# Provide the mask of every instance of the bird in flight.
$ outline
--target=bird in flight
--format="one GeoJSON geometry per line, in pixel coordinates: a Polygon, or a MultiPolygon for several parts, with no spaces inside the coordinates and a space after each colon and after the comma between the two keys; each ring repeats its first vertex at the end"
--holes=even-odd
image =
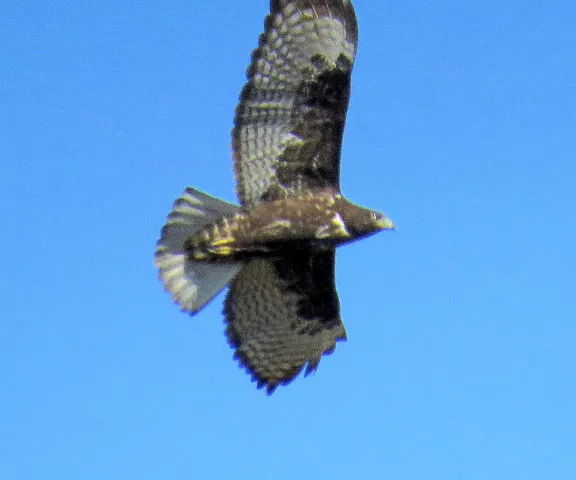
{"type": "Polygon", "coordinates": [[[332,353],[337,341],[346,339],[335,283],[335,248],[395,226],[381,213],[352,204],[341,193],[339,177],[340,155],[358,35],[356,16],[350,0],[271,0],[264,31],[254,52],[236,110],[232,138],[233,157],[239,206],[219,200],[189,186],[175,203],[156,245],[155,264],[164,287],[183,311],[196,315],[220,290],[229,286],[224,305],[227,339],[235,351],[234,356],[269,395],[280,385],[286,385],[304,369],[306,375],[316,370],[322,355],[332,353]]]}

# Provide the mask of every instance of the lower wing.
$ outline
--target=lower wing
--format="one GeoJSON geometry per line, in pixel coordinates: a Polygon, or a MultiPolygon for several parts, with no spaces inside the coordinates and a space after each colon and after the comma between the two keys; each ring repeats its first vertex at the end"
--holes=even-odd
{"type": "Polygon", "coordinates": [[[338,340],[346,340],[346,333],[340,318],[339,303],[334,280],[335,251],[317,252],[303,250],[280,258],[256,258],[247,262],[232,282],[226,298],[224,312],[226,316],[228,341],[236,349],[235,356],[250,373],[260,388],[265,387],[270,395],[278,385],[288,384],[306,365],[305,376],[315,370],[323,354],[332,353],[338,340]]]}

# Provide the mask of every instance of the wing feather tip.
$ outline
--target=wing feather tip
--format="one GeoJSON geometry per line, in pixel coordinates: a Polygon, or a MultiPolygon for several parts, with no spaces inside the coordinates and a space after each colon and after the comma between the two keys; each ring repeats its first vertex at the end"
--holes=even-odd
{"type": "MultiPolygon", "coordinates": [[[[265,389],[267,395],[269,396],[273,394],[279,386],[286,386],[290,384],[304,371],[303,376],[304,378],[316,372],[320,363],[322,356],[334,353],[335,345],[323,352],[319,358],[305,361],[280,373],[269,375],[260,374],[257,370],[257,366],[252,363],[249,356],[241,350],[236,350],[233,355],[233,359],[237,362],[239,367],[243,369],[251,378],[251,382],[256,383],[256,387],[260,390],[265,389]]],[[[345,340],[345,338],[340,338],[336,340],[345,340]]],[[[229,342],[232,347],[233,345],[229,342]]]]}

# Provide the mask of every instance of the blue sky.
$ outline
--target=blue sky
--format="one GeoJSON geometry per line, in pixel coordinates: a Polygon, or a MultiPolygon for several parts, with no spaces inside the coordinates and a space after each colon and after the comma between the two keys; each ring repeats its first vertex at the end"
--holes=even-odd
{"type": "Polygon", "coordinates": [[[338,251],[337,282],[349,340],[321,362],[318,372],[266,397],[235,364],[223,336],[222,295],[194,319],[180,313],[160,287],[152,262],[155,240],[174,199],[189,184],[233,202],[229,131],[244,73],[268,9],[268,0],[185,2],[7,2],[0,9],[0,231],[2,300],[0,304],[0,479],[71,479],[372,478],[465,480],[576,478],[576,304],[575,300],[576,176],[576,11],[572,2],[355,2],[360,28],[360,42],[344,144],[341,179],[344,193],[354,201],[386,212],[399,227],[338,251]]]}

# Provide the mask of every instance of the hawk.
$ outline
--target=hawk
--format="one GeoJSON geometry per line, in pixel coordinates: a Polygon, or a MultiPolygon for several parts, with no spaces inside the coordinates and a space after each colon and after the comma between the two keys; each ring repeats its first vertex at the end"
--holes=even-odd
{"type": "Polygon", "coordinates": [[[219,291],[229,286],[224,305],[227,339],[235,351],[234,357],[270,395],[279,385],[286,385],[305,368],[306,375],[316,369],[323,354],[332,353],[337,341],[346,339],[335,284],[335,248],[394,226],[383,214],[353,204],[343,197],[338,183],[342,139],[349,98],[351,76],[357,45],[357,20],[350,0],[271,0],[264,31],[254,52],[236,111],[232,137],[233,160],[240,206],[228,203],[189,187],[175,203],[157,243],[155,263],[164,286],[182,310],[193,315],[203,308],[219,291]]]}

